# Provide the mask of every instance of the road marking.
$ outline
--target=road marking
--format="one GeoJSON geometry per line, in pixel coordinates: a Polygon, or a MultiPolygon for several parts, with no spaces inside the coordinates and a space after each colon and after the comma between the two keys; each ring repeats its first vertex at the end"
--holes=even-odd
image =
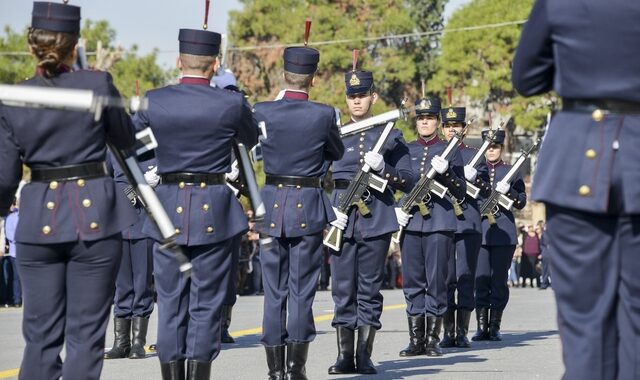
{"type": "MultiPolygon", "coordinates": [[[[252,335],[262,334],[262,327],[257,328],[247,329],[230,332],[230,335],[235,338],[252,335]]],[[[0,379],[6,379],[17,376],[19,372],[19,368],[9,369],[11,370],[0,371],[0,379]]],[[[314,319],[315,322],[320,322],[327,321],[333,319],[334,313],[317,316],[314,319]]],[[[384,311],[402,309],[407,306],[404,304],[396,304],[383,307],[384,311]]],[[[150,352],[149,349],[145,351],[150,352]]]]}

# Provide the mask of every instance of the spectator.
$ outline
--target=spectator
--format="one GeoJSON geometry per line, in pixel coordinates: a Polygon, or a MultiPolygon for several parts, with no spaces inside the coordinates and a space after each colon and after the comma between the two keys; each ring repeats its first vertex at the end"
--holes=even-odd
{"type": "Polygon", "coordinates": [[[521,243],[516,247],[509,272],[509,277],[508,279],[510,287],[517,287],[519,283],[519,269],[521,257],[522,249],[521,243]]]}
{"type": "Polygon", "coordinates": [[[5,232],[6,238],[9,243],[9,247],[8,256],[5,257],[2,264],[5,284],[5,289],[10,289],[11,292],[5,301],[6,303],[15,307],[22,307],[22,296],[20,278],[17,268],[16,255],[16,248],[15,235],[16,227],[18,222],[19,214],[17,201],[14,201],[10,213],[6,218],[5,225],[5,232]]]}
{"type": "Polygon", "coordinates": [[[8,290],[6,289],[4,275],[2,269],[5,255],[8,256],[9,250],[9,243],[5,236],[4,231],[4,227],[5,219],[0,217],[0,305],[8,307],[8,290]]]}
{"type": "Polygon", "coordinates": [[[522,251],[523,255],[522,262],[527,264],[527,270],[522,272],[523,282],[522,287],[526,286],[524,282],[529,277],[531,287],[533,287],[533,283],[535,278],[537,288],[540,287],[540,282],[539,275],[536,269],[537,262],[540,255],[540,239],[533,227],[533,225],[527,225],[527,232],[523,237],[522,251]]]}

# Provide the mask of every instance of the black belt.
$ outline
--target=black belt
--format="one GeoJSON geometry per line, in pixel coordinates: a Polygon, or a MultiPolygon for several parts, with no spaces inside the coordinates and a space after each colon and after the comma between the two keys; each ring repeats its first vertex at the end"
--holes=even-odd
{"type": "Polygon", "coordinates": [[[80,179],[88,179],[108,176],[108,172],[105,161],[95,162],[62,166],[50,168],[30,168],[31,172],[31,180],[37,182],[64,181],[70,181],[80,179]]]}
{"type": "Polygon", "coordinates": [[[347,189],[351,181],[338,179],[333,181],[334,183],[334,188],[337,189],[344,190],[342,189],[347,189]]]}
{"type": "Polygon", "coordinates": [[[598,110],[605,112],[616,114],[640,114],[640,103],[627,102],[618,100],[598,99],[563,99],[563,111],[591,113],[598,110]]]}
{"type": "Polygon", "coordinates": [[[223,174],[200,173],[178,172],[171,173],[166,173],[161,175],[161,184],[174,184],[195,185],[200,185],[204,183],[206,185],[221,185],[226,183],[225,175],[223,174]]]}
{"type": "Polygon", "coordinates": [[[322,188],[322,179],[317,177],[311,177],[289,176],[283,176],[267,175],[266,178],[265,184],[277,186],[290,186],[312,188],[322,188]]]}

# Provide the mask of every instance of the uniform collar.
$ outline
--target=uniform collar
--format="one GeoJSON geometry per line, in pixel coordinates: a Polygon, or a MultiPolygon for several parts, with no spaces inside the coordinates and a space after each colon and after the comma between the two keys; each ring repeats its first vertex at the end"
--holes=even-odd
{"type": "Polygon", "coordinates": [[[210,80],[204,77],[194,76],[184,76],[180,78],[180,84],[186,84],[205,85],[210,85],[210,80]]]}
{"type": "Polygon", "coordinates": [[[486,163],[489,169],[494,169],[500,166],[501,166],[505,165],[504,161],[501,159],[494,163],[492,163],[488,161],[486,163]]]}
{"type": "Polygon", "coordinates": [[[427,142],[424,138],[420,137],[417,140],[420,145],[426,146],[430,146],[435,144],[441,140],[437,134],[429,140],[427,142]]]}
{"type": "Polygon", "coordinates": [[[465,144],[463,143],[465,142],[460,142],[459,148],[462,149],[466,149],[469,147],[465,144]]]}
{"type": "Polygon", "coordinates": [[[297,90],[285,89],[283,97],[283,99],[300,100],[308,101],[309,97],[308,93],[303,91],[297,90]]]}

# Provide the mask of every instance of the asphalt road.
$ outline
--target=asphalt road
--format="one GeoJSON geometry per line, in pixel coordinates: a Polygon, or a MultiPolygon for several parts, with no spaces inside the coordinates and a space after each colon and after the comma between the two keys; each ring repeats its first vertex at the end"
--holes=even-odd
{"type": "MultiPolygon", "coordinates": [[[[333,307],[330,292],[318,292],[314,306],[318,336],[310,346],[307,374],[310,379],[478,379],[559,379],[563,371],[560,345],[555,317],[555,307],[552,290],[512,289],[510,301],[503,318],[503,342],[473,342],[471,349],[447,349],[444,356],[435,359],[424,356],[413,358],[400,358],[397,353],[408,343],[407,324],[404,309],[404,300],[401,289],[384,291],[385,307],[382,317],[383,326],[376,336],[376,341],[372,358],[378,365],[379,374],[374,376],[356,375],[328,376],[327,369],[334,361],[336,354],[335,334],[330,324],[333,307]]],[[[234,309],[231,333],[238,338],[236,344],[226,345],[212,366],[212,379],[245,379],[249,380],[266,379],[267,368],[264,352],[259,342],[262,313],[262,296],[240,297],[234,309]]],[[[0,309],[0,379],[16,379],[24,346],[20,329],[22,309],[0,309]]],[[[160,373],[157,359],[151,351],[145,360],[106,360],[101,377],[106,380],[139,379],[160,379],[160,373]]],[[[149,328],[148,344],[155,342],[157,323],[153,313],[149,328]]],[[[112,324],[107,331],[107,346],[112,344],[112,324]]],[[[470,330],[475,330],[475,321],[473,317],[470,330]]]]}

